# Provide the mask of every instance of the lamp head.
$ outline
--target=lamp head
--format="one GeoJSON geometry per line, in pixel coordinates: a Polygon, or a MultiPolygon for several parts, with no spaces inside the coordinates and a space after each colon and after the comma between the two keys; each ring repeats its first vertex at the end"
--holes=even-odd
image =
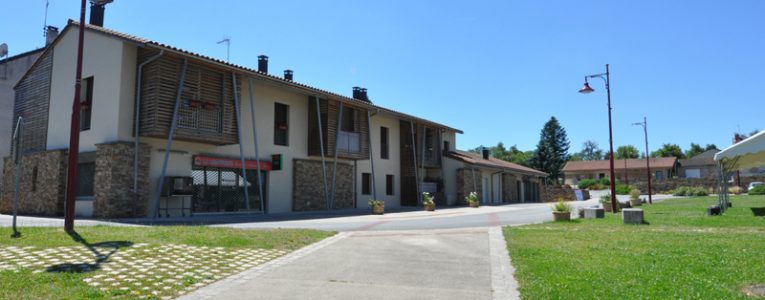
{"type": "Polygon", "coordinates": [[[586,77],[585,76],[585,81],[584,85],[579,91],[579,93],[586,94],[590,94],[588,93],[594,92],[594,88],[593,90],[589,85],[586,77]]]}

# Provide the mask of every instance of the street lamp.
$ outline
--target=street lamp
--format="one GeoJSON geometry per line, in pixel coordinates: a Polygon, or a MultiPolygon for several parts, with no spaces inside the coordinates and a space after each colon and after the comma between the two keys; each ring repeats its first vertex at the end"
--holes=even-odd
{"type": "Polygon", "coordinates": [[[631,125],[639,125],[643,126],[645,139],[646,155],[647,174],[648,186],[648,194],[649,204],[652,204],[652,188],[651,184],[652,176],[650,168],[650,155],[648,151],[647,124],[647,120],[645,116],[643,122],[634,123],[631,125]]]}
{"type": "Polygon", "coordinates": [[[610,163],[610,191],[612,210],[613,213],[617,213],[617,207],[615,187],[614,157],[613,144],[611,108],[610,87],[610,80],[609,65],[606,63],[606,72],[604,73],[589,75],[585,76],[585,82],[583,87],[579,91],[580,93],[587,94],[595,91],[588,85],[588,78],[600,78],[604,80],[607,92],[608,106],[609,134],[609,141],[610,153],[609,157],[610,163]]]}

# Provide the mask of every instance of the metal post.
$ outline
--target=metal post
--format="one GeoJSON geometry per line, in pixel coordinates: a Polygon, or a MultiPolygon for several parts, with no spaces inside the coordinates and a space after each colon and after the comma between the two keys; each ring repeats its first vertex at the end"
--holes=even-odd
{"type": "Polygon", "coordinates": [[[373,197],[377,200],[376,185],[374,166],[374,159],[372,143],[372,134],[371,117],[371,113],[368,109],[367,114],[368,126],[368,143],[370,159],[371,169],[371,175],[373,193],[373,197]]]}
{"type": "Polygon", "coordinates": [[[253,93],[252,82],[252,78],[248,78],[248,91],[250,103],[251,116],[254,146],[257,166],[256,167],[258,184],[258,188],[260,203],[260,207],[261,213],[265,214],[265,201],[262,189],[263,185],[261,171],[259,151],[257,135],[256,124],[255,103],[255,99],[253,93]]]}
{"type": "Polygon", "coordinates": [[[611,107],[610,84],[610,77],[609,66],[610,65],[606,64],[606,85],[608,101],[609,132],[610,162],[610,174],[611,178],[610,183],[611,197],[612,213],[618,213],[615,186],[614,158],[613,145],[612,122],[611,107]]]}
{"type": "MultiPolygon", "coordinates": [[[[426,128],[423,124],[422,129],[422,134],[421,155],[421,163],[422,171],[418,180],[419,181],[421,186],[424,182],[424,178],[426,177],[425,172],[426,174],[425,165],[425,159],[426,137],[426,128]]],[[[418,206],[422,205],[422,199],[420,199],[418,206]]],[[[420,194],[423,194],[422,190],[420,190],[420,194]]],[[[422,195],[419,196],[422,197],[422,195]]]]}
{"type": "Polygon", "coordinates": [[[164,157],[157,190],[155,194],[153,206],[154,210],[152,213],[152,217],[159,217],[160,198],[164,183],[169,156],[172,146],[174,133],[177,126],[178,111],[180,106],[181,96],[185,82],[187,66],[187,59],[184,59],[181,69],[180,78],[177,91],[170,128],[168,135],[168,139],[166,144],[164,157]]]}
{"type": "Polygon", "coordinates": [[[416,184],[417,196],[416,194],[418,206],[421,201],[420,199],[421,195],[420,190],[420,185],[418,172],[417,161],[416,149],[415,136],[415,129],[414,122],[412,119],[410,122],[410,129],[412,145],[412,152],[414,163],[415,178],[416,184]]]}
{"type": "Polygon", "coordinates": [[[81,107],[80,97],[81,87],[82,67],[85,23],[86,0],[81,0],[80,19],[78,34],[78,43],[75,84],[70,131],[70,138],[68,158],[67,186],[66,191],[64,228],[66,232],[74,232],[74,223],[76,188],[77,169],[79,148],[80,121],[81,107]]]}
{"type": "Polygon", "coordinates": [[[14,152],[14,157],[16,166],[15,175],[15,190],[14,195],[13,214],[12,227],[13,232],[11,236],[13,238],[17,238],[21,236],[17,229],[17,214],[20,192],[20,186],[21,164],[23,156],[23,117],[19,116],[13,136],[16,142],[13,148],[14,152]]]}
{"type": "Polygon", "coordinates": [[[324,146],[322,124],[320,106],[320,101],[318,95],[315,98],[318,127],[320,143],[320,147],[323,176],[324,194],[325,203],[328,210],[330,209],[330,205],[328,197],[328,187],[326,171],[326,166],[324,146]]]}
{"type": "Polygon", "coordinates": [[[140,143],[139,130],[140,132],[140,113],[141,97],[142,75],[142,70],[144,66],[162,56],[165,50],[160,48],[160,52],[156,55],[149,58],[140,64],[137,70],[135,97],[134,120],[135,120],[134,129],[134,136],[135,134],[134,143],[133,184],[133,191],[136,205],[140,198],[138,192],[139,161],[140,143]]]}
{"type": "Polygon", "coordinates": [[[648,194],[649,204],[652,204],[652,175],[650,167],[650,158],[648,145],[647,126],[647,119],[648,118],[644,117],[644,121],[643,123],[645,140],[646,152],[646,157],[648,188],[648,194]]]}
{"type": "Polygon", "coordinates": [[[339,142],[338,144],[342,123],[344,106],[343,102],[339,102],[339,112],[336,127],[336,135],[334,151],[333,166],[332,189],[330,199],[331,203],[330,204],[330,208],[332,208],[335,199],[337,170],[337,165],[339,142]]]}
{"type": "Polygon", "coordinates": [[[242,176],[244,180],[245,208],[250,211],[250,204],[248,186],[249,182],[247,178],[246,169],[242,139],[241,120],[241,110],[240,108],[237,87],[237,81],[236,74],[232,72],[232,83],[233,95],[236,113],[237,133],[239,143],[240,160],[241,164],[242,176]]]}

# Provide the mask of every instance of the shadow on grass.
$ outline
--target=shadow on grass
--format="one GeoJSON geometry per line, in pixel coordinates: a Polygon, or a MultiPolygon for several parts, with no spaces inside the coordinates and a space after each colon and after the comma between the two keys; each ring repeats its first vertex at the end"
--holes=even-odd
{"type": "Polygon", "coordinates": [[[46,268],[46,272],[59,273],[85,273],[99,270],[102,263],[107,262],[109,258],[121,248],[126,247],[131,247],[134,242],[126,241],[112,241],[96,243],[91,244],[76,232],[72,232],[68,233],[73,240],[83,245],[95,255],[95,261],[92,263],[64,263],[50,266],[46,268]],[[104,248],[109,252],[103,253],[98,248],[104,248]]]}
{"type": "Polygon", "coordinates": [[[754,215],[754,216],[758,217],[765,216],[765,207],[752,207],[751,210],[754,215]]]}

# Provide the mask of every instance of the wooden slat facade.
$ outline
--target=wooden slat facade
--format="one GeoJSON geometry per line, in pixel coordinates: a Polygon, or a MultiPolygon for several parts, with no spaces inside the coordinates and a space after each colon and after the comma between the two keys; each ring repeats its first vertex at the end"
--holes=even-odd
{"type": "MultiPolygon", "coordinates": [[[[322,127],[322,133],[324,140],[324,153],[327,158],[333,158],[337,141],[337,132],[340,127],[338,123],[338,117],[340,106],[339,101],[323,99],[319,98],[322,127]]],[[[367,117],[367,110],[362,108],[352,106],[344,105],[344,109],[353,109],[355,113],[354,125],[355,133],[359,133],[359,152],[338,151],[338,158],[344,159],[359,160],[369,159],[369,123],[367,117]]],[[[315,97],[308,97],[308,150],[308,156],[320,156],[321,154],[316,108],[315,97]]]]}
{"type": "MultiPolygon", "coordinates": [[[[40,60],[23,80],[18,83],[15,92],[13,120],[6,120],[12,123],[13,130],[15,130],[17,118],[22,115],[25,123],[23,129],[23,145],[24,153],[46,151],[50,94],[53,58],[53,52],[50,48],[38,59],[40,60]]],[[[57,126],[57,124],[51,124],[51,126],[57,126]]]]}
{"type": "Polygon", "coordinates": [[[423,179],[423,161],[422,156],[423,139],[422,137],[426,128],[430,129],[432,134],[430,136],[433,149],[433,158],[424,160],[424,168],[441,168],[441,162],[442,150],[440,146],[440,134],[437,128],[426,127],[420,124],[415,124],[414,129],[415,131],[414,136],[415,142],[413,146],[412,141],[411,122],[400,119],[400,141],[401,199],[401,205],[408,206],[416,206],[418,197],[417,192],[417,174],[423,179]],[[416,149],[416,160],[413,154],[412,147],[416,149]],[[415,173],[415,160],[419,169],[415,173]]]}
{"type": "MultiPolygon", "coordinates": [[[[232,74],[222,69],[193,60],[189,60],[183,89],[181,95],[180,111],[185,113],[179,116],[179,125],[176,130],[174,139],[218,145],[234,144],[238,142],[237,135],[236,116],[233,98],[232,74]]],[[[141,136],[166,138],[170,128],[183,58],[174,54],[166,54],[158,59],[144,66],[141,87],[140,129],[141,136]]],[[[141,48],[139,52],[139,63],[151,56],[155,55],[158,51],[141,48]]],[[[237,78],[237,94],[241,88],[241,79],[237,78]]]]}

